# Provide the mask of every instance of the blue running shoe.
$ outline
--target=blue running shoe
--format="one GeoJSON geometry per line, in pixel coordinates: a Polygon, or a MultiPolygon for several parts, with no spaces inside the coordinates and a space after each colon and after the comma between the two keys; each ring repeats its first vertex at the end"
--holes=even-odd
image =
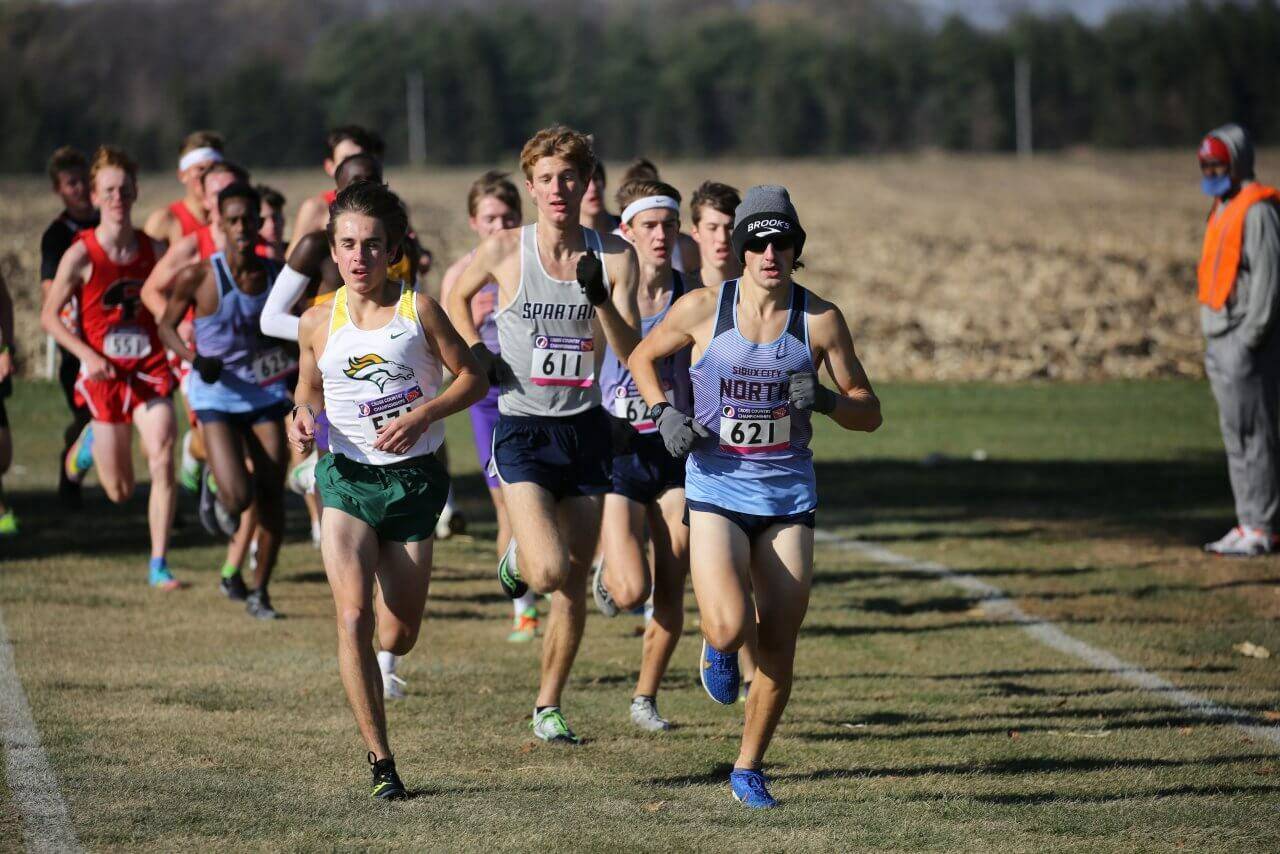
{"type": "Polygon", "coordinates": [[[165,591],[172,591],[181,588],[180,582],[173,577],[164,558],[152,558],[149,567],[149,585],[154,588],[165,591]]]}
{"type": "Polygon", "coordinates": [[[756,809],[767,809],[777,807],[778,803],[770,794],[767,789],[768,780],[760,771],[745,769],[734,769],[731,773],[729,778],[732,794],[735,800],[749,808],[756,809]]]}
{"type": "Polygon", "coordinates": [[[702,648],[700,674],[701,682],[706,692],[715,702],[726,705],[735,704],[738,697],[741,680],[737,653],[722,653],[710,645],[704,637],[702,648]]]}

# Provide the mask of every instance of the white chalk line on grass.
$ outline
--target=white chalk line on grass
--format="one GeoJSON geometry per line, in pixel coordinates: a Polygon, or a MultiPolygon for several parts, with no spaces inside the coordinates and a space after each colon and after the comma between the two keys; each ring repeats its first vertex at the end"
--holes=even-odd
{"type": "Polygon", "coordinates": [[[62,796],[47,755],[41,745],[39,735],[15,665],[13,650],[0,612],[0,735],[4,742],[8,789],[23,819],[25,843],[29,852],[77,852],[81,850],[71,823],[67,805],[62,796]]]}
{"type": "Polygon", "coordinates": [[[1166,679],[1068,634],[1051,621],[1033,616],[1022,610],[1005,591],[978,578],[935,562],[918,560],[895,552],[873,543],[846,538],[824,531],[815,531],[815,540],[823,544],[856,551],[877,562],[932,576],[981,597],[980,606],[989,616],[1016,624],[1027,635],[1049,647],[1113,675],[1118,679],[1150,692],[1169,703],[1203,718],[1229,722],[1252,737],[1280,746],[1280,727],[1262,725],[1254,715],[1216,703],[1179,688],[1166,679]]]}

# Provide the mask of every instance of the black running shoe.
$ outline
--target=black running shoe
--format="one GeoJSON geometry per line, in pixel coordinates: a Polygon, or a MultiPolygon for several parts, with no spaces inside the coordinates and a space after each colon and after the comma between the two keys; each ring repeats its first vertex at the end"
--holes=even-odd
{"type": "Polygon", "coordinates": [[[222,578],[219,584],[219,589],[222,594],[232,601],[245,601],[249,594],[249,591],[241,575],[238,573],[232,576],[222,578]]]}
{"type": "Polygon", "coordinates": [[[370,751],[367,757],[372,769],[372,779],[371,796],[376,799],[391,800],[405,799],[408,795],[406,790],[396,771],[394,758],[390,757],[375,761],[374,754],[370,751]]]}
{"type": "Polygon", "coordinates": [[[278,613],[272,608],[267,590],[259,589],[248,593],[246,600],[246,611],[251,616],[263,620],[273,620],[279,617],[278,613]]]}
{"type": "Polygon", "coordinates": [[[207,477],[202,477],[200,483],[198,510],[198,517],[202,526],[211,536],[219,537],[221,533],[216,513],[217,500],[207,477]]]}

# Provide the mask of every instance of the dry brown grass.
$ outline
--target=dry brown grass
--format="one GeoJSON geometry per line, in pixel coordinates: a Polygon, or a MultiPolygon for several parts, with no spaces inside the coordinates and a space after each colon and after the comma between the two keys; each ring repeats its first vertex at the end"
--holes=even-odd
{"type": "MultiPolygon", "coordinates": [[[[1194,272],[1206,203],[1197,190],[1194,163],[1186,153],[1099,154],[1090,152],[1038,158],[1028,165],[1006,157],[925,156],[832,161],[671,163],[664,175],[687,192],[708,176],[740,186],[768,182],[788,184],[810,235],[802,281],[840,302],[864,346],[868,370],[877,379],[1087,379],[1201,374],[1202,347],[1194,297],[1194,272]]],[[[38,363],[35,297],[39,234],[57,208],[41,179],[0,178],[0,267],[17,293],[20,332],[29,370],[38,363]]],[[[390,181],[406,198],[425,241],[445,264],[472,246],[462,203],[467,186],[479,168],[391,172],[390,181]]],[[[303,197],[325,186],[317,171],[257,175],[285,190],[292,211],[303,197]]],[[[139,210],[146,212],[176,196],[178,186],[168,174],[145,178],[139,210]]],[[[1260,157],[1264,177],[1270,155],[1260,157]]]]}

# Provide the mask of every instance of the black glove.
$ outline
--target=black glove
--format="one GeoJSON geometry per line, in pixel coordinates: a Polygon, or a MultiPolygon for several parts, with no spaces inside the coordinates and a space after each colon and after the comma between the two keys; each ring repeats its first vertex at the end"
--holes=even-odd
{"type": "Polygon", "coordinates": [[[611,447],[614,455],[621,455],[630,453],[634,447],[635,437],[639,434],[626,419],[617,417],[611,413],[606,412],[610,429],[611,447]]]}
{"type": "Polygon", "coordinates": [[[838,396],[818,382],[816,372],[797,372],[790,374],[790,402],[793,409],[806,411],[810,410],[825,414],[831,413],[836,407],[838,396]]]}
{"type": "Polygon", "coordinates": [[[192,362],[193,367],[205,383],[211,384],[217,382],[221,374],[223,367],[223,360],[216,358],[196,355],[192,362]]]}
{"type": "Polygon", "coordinates": [[[685,457],[690,451],[699,437],[708,437],[712,434],[699,422],[670,405],[662,409],[657,420],[658,430],[669,453],[675,458],[685,457]]]}
{"type": "Polygon", "coordinates": [[[593,250],[589,249],[579,260],[576,270],[576,279],[591,305],[598,306],[605,302],[608,298],[608,292],[604,284],[604,272],[602,260],[593,250]]]}
{"type": "Polygon", "coordinates": [[[485,375],[492,386],[497,386],[501,384],[503,378],[509,374],[509,369],[505,362],[501,360],[499,356],[491,351],[480,341],[470,347],[470,351],[480,367],[481,373],[485,375]]]}

